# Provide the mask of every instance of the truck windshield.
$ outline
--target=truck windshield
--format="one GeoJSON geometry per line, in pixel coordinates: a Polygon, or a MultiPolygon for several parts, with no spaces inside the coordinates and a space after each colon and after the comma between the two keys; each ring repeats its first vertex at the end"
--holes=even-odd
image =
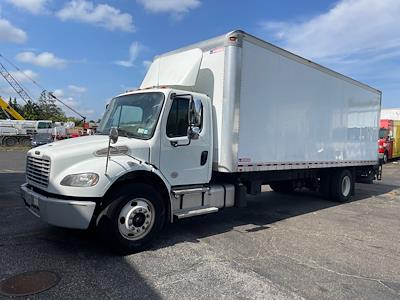
{"type": "Polygon", "coordinates": [[[379,139],[381,139],[386,138],[387,134],[387,129],[383,128],[380,128],[379,133],[379,139]]]}
{"type": "Polygon", "coordinates": [[[119,135],[128,137],[132,137],[142,139],[150,139],[153,135],[160,113],[164,99],[164,94],[157,92],[148,92],[150,93],[145,93],[122,96],[113,99],[109,105],[102,119],[98,129],[98,134],[108,134],[112,126],[118,128],[119,135]]]}

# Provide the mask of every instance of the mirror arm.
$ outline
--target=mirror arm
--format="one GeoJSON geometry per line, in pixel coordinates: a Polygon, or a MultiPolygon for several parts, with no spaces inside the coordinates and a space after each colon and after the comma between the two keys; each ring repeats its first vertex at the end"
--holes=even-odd
{"type": "Polygon", "coordinates": [[[118,128],[114,127],[111,127],[109,135],[108,144],[107,153],[106,164],[105,171],[105,175],[107,175],[108,164],[109,162],[110,152],[111,146],[111,142],[112,140],[113,144],[117,142],[118,140],[118,128]]]}
{"type": "Polygon", "coordinates": [[[107,155],[106,162],[105,171],[105,175],[107,175],[108,164],[109,160],[110,153],[111,143],[111,138],[109,138],[108,144],[107,155]]]}

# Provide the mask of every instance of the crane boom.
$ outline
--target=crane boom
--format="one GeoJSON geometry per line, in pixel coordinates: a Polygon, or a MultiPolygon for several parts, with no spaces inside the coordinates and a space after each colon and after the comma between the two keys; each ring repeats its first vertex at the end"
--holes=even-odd
{"type": "Polygon", "coordinates": [[[0,64],[0,73],[3,77],[11,86],[20,97],[27,103],[29,102],[27,101],[33,101],[29,94],[26,92],[18,82],[5,67],[1,62],[0,64]]]}
{"type": "MultiPolygon", "coordinates": [[[[27,104],[30,102],[34,102],[32,98],[24,89],[0,61],[0,73],[5,80],[9,83],[14,90],[27,104]]],[[[81,117],[85,127],[86,121],[86,117],[81,114],[76,110],[52,94],[54,93],[49,92],[48,95],[51,98],[61,103],[70,110],[75,113],[81,117]]],[[[41,85],[29,76],[21,71],[18,67],[0,53],[0,57],[4,58],[4,59],[18,70],[18,71],[22,73],[39,88],[46,91],[41,85]]]]}
{"type": "Polygon", "coordinates": [[[14,119],[19,120],[26,120],[14,109],[5,101],[0,97],[0,108],[7,114],[5,115],[12,116],[14,119]]]}

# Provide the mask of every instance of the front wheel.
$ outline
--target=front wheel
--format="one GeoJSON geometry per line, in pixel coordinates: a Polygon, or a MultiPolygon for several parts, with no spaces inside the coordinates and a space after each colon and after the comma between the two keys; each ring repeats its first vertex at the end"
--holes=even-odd
{"type": "Polygon", "coordinates": [[[388,162],[388,154],[385,150],[383,157],[383,164],[387,164],[388,162]]]}
{"type": "Polygon", "coordinates": [[[104,238],[110,242],[111,247],[119,253],[124,254],[140,251],[146,248],[157,235],[160,231],[165,221],[165,206],[161,195],[149,185],[140,183],[123,186],[112,196],[112,202],[105,215],[99,222],[99,228],[104,238]]]}
{"type": "Polygon", "coordinates": [[[10,136],[8,137],[7,137],[3,140],[3,144],[8,147],[12,147],[17,145],[18,141],[16,137],[10,136]]]}

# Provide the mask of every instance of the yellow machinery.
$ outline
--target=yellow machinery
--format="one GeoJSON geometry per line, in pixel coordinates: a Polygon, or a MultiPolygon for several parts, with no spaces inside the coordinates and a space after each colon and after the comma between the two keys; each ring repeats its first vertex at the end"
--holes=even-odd
{"type": "Polygon", "coordinates": [[[24,118],[14,109],[5,101],[0,97],[0,108],[4,111],[7,116],[12,117],[16,120],[24,120],[24,118]]]}

